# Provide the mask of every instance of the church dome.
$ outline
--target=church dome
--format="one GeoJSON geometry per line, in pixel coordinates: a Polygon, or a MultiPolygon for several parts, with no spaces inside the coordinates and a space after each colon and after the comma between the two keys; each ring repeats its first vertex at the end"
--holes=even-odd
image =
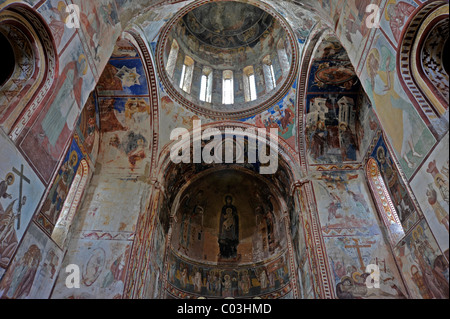
{"type": "Polygon", "coordinates": [[[294,81],[298,63],[298,50],[293,32],[281,16],[265,4],[254,5],[248,2],[228,1],[210,1],[208,2],[196,2],[180,11],[163,27],[156,51],[160,78],[168,94],[179,103],[198,114],[218,119],[242,119],[259,113],[275,103],[285,94],[294,81]]]}

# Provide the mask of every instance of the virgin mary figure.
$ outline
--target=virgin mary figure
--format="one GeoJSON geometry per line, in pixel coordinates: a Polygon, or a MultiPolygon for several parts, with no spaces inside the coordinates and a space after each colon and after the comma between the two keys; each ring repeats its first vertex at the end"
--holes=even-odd
{"type": "Polygon", "coordinates": [[[220,257],[227,259],[237,258],[237,247],[239,243],[239,218],[236,207],[232,203],[232,196],[227,195],[225,199],[225,204],[222,208],[220,219],[219,238],[218,242],[220,249],[220,257]]]}

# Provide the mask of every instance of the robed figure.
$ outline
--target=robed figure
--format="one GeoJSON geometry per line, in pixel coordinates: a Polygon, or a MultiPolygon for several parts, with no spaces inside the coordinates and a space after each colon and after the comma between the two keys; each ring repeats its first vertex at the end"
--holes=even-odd
{"type": "Polygon", "coordinates": [[[237,258],[237,247],[239,243],[239,220],[238,213],[236,207],[232,203],[232,197],[227,195],[225,199],[226,203],[222,209],[220,219],[219,239],[218,241],[220,249],[220,257],[228,259],[237,258]]]}

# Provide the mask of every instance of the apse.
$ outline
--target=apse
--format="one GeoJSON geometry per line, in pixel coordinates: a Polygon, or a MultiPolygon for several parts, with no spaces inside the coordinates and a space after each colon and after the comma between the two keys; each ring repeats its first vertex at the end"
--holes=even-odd
{"type": "Polygon", "coordinates": [[[214,1],[198,6],[187,6],[176,15],[163,27],[156,51],[158,68],[161,80],[167,93],[176,101],[199,114],[215,118],[243,118],[254,115],[282,97],[294,80],[297,66],[297,42],[288,24],[276,12],[268,12],[264,9],[246,2],[230,1],[214,1]]]}
{"type": "Polygon", "coordinates": [[[189,175],[196,168],[180,165],[167,175],[169,195],[160,212],[160,218],[169,211],[172,217],[170,225],[169,242],[166,247],[166,275],[167,281],[166,298],[248,298],[263,297],[280,298],[290,293],[295,275],[291,274],[290,264],[293,260],[287,244],[291,240],[289,227],[286,223],[286,203],[273,179],[280,177],[280,173],[269,179],[241,166],[232,166],[218,165],[196,173],[187,183],[179,174],[180,170],[189,175]]]}

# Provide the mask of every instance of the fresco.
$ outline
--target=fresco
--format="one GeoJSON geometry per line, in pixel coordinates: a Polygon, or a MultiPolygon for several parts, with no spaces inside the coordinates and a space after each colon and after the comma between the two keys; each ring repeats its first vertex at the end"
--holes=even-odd
{"type": "Polygon", "coordinates": [[[85,50],[89,56],[91,63],[95,65],[97,74],[96,76],[98,79],[99,73],[110,57],[112,51],[105,49],[111,46],[110,39],[117,39],[121,30],[121,26],[118,15],[116,3],[115,1],[105,0],[98,2],[94,2],[86,0],[77,0],[73,3],[80,7],[80,17],[81,35],[83,39],[82,43],[85,50]]]}
{"type": "Polygon", "coordinates": [[[44,110],[33,124],[31,129],[26,133],[20,144],[21,147],[38,171],[43,180],[49,183],[53,172],[56,168],[60,157],[70,140],[72,132],[74,131],[82,108],[82,103],[87,100],[89,89],[93,84],[93,77],[84,53],[74,40],[72,40],[60,58],[59,63],[60,71],[57,84],[44,110]]]}
{"type": "Polygon", "coordinates": [[[56,279],[60,267],[63,254],[61,250],[43,233],[32,222],[30,227],[23,240],[12,263],[0,284],[0,295],[2,299],[47,299],[50,295],[52,287],[56,279]]]}
{"type": "Polygon", "coordinates": [[[73,140],[71,145],[54,181],[46,198],[40,210],[36,221],[41,225],[44,230],[50,237],[57,222],[64,205],[64,203],[69,193],[69,191],[81,160],[83,159],[83,155],[80,150],[75,140],[73,140]]]}
{"type": "Polygon", "coordinates": [[[252,124],[259,128],[264,128],[269,129],[274,128],[278,129],[279,136],[282,138],[295,150],[296,146],[295,142],[296,128],[295,112],[296,106],[297,82],[296,81],[285,97],[273,106],[257,115],[248,119],[243,120],[245,123],[252,124]]]}
{"type": "Polygon", "coordinates": [[[449,299],[449,263],[448,265],[449,252],[448,248],[443,254],[440,250],[428,226],[427,222],[423,219],[413,230],[395,249],[398,263],[407,282],[413,298],[434,299],[449,299]]]}
{"type": "Polygon", "coordinates": [[[174,226],[172,234],[171,247],[180,254],[190,259],[205,262],[236,262],[240,263],[259,262],[280,253],[285,247],[286,239],[284,231],[284,224],[279,218],[279,210],[278,205],[271,194],[271,190],[255,178],[246,174],[228,170],[213,173],[198,181],[195,186],[189,189],[182,195],[177,216],[178,223],[174,226]],[[249,195],[249,189],[253,189],[249,195]]]}
{"type": "Polygon", "coordinates": [[[408,192],[403,180],[398,171],[390,153],[385,144],[383,137],[380,137],[371,155],[370,156],[376,160],[385,184],[387,188],[401,223],[405,232],[407,232],[418,220],[420,216],[411,197],[408,192]]]}
{"type": "Polygon", "coordinates": [[[65,258],[53,292],[51,298],[56,299],[121,299],[123,292],[129,255],[131,248],[131,242],[115,240],[80,240],[74,242],[69,248],[67,254],[70,258],[65,258]],[[74,264],[79,266],[81,274],[79,289],[71,289],[67,288],[65,283],[67,276],[65,269],[68,264],[74,264]]]}
{"type": "Polygon", "coordinates": [[[381,26],[386,33],[391,42],[394,43],[397,48],[400,42],[402,33],[410,17],[412,16],[418,5],[415,1],[411,0],[407,0],[395,1],[391,0],[387,2],[385,8],[380,21],[381,26]]]}
{"type": "Polygon", "coordinates": [[[145,168],[152,139],[150,129],[150,102],[149,91],[142,60],[134,47],[128,41],[120,40],[114,50],[114,54],[108,63],[100,79],[96,92],[100,121],[99,126],[105,142],[101,144],[99,157],[106,166],[118,166],[129,169],[129,171],[138,171],[145,168]]]}
{"type": "Polygon", "coordinates": [[[411,186],[415,194],[430,228],[434,235],[442,251],[448,250],[449,246],[448,236],[449,228],[449,159],[448,155],[449,135],[447,134],[433,151],[411,182],[411,186]]]}
{"type": "Polygon", "coordinates": [[[9,264],[18,247],[18,245],[24,235],[30,221],[45,191],[45,187],[31,168],[23,158],[8,138],[1,130],[0,135],[1,152],[0,153],[0,268],[6,268],[9,264]]]}
{"type": "Polygon", "coordinates": [[[67,5],[65,1],[57,0],[47,0],[38,8],[38,12],[40,12],[44,18],[48,21],[48,25],[53,36],[58,53],[60,53],[70,40],[73,36],[76,30],[75,28],[67,28],[65,22],[68,16],[67,11],[66,13],[67,5]]]}
{"type": "Polygon", "coordinates": [[[395,261],[389,251],[378,220],[376,210],[372,203],[369,191],[363,182],[363,175],[357,171],[348,172],[330,172],[319,174],[313,183],[319,216],[328,257],[334,275],[336,296],[340,299],[355,299],[386,298],[401,299],[406,298],[406,293],[396,267],[395,261]],[[368,275],[367,268],[369,264],[377,265],[380,270],[380,289],[371,289],[366,286],[365,281],[368,275]]]}
{"type": "Polygon", "coordinates": [[[317,48],[309,75],[306,97],[306,126],[305,130],[309,159],[312,164],[341,163],[357,161],[364,155],[363,151],[372,137],[377,126],[375,118],[371,114],[371,106],[365,98],[359,81],[345,50],[335,37],[326,35],[317,48]]]}
{"type": "MultiPolygon", "coordinates": [[[[173,3],[143,0],[72,0],[82,8],[81,30],[74,30],[64,27],[65,8],[71,1],[47,0],[0,0],[0,9],[17,2],[34,8],[46,23],[56,50],[58,63],[54,86],[47,96],[33,96],[29,103],[37,108],[35,113],[24,112],[16,121],[22,130],[20,135],[9,138],[0,131],[0,279],[0,295],[4,298],[46,298],[59,272],[54,298],[122,298],[125,271],[139,214],[147,209],[151,186],[146,179],[156,167],[150,167],[149,150],[154,138],[151,132],[149,84],[157,86],[161,102],[159,140],[161,150],[167,143],[171,129],[180,126],[188,127],[197,116],[170,100],[159,83],[148,83],[136,50],[125,41],[113,48],[122,28],[133,19],[152,49],[158,39],[160,28],[176,12],[192,0],[173,3]],[[51,179],[60,175],[58,168],[69,163],[74,132],[79,151],[96,171],[77,222],[65,266],[71,262],[79,263],[83,271],[83,288],[80,292],[67,291],[64,284],[64,268],[59,270],[62,254],[37,224],[30,222],[46,190],[57,194],[51,179]],[[105,74],[97,91],[90,95],[104,68],[105,74]],[[30,118],[24,123],[22,115],[30,118]]],[[[425,1],[413,0],[305,0],[301,9],[298,1],[266,1],[292,25],[301,51],[311,36],[327,25],[336,30],[341,46],[329,41],[318,52],[321,63],[313,64],[313,72],[308,89],[308,114],[315,112],[311,107],[323,97],[326,109],[335,111],[338,121],[342,109],[355,105],[350,129],[340,131],[336,122],[326,122],[309,131],[309,163],[318,168],[331,161],[358,164],[378,128],[383,129],[388,140],[374,142],[377,149],[368,153],[378,161],[398,209],[406,219],[406,236],[394,250],[411,298],[448,298],[448,135],[438,143],[437,138],[422,120],[398,79],[396,60],[403,31],[414,12],[425,1]],[[392,163],[394,156],[398,159],[423,213],[424,220],[412,219],[410,198],[405,195],[405,186],[400,183],[392,163]],[[381,9],[381,29],[366,27],[367,4],[379,4],[381,9]],[[357,86],[362,86],[368,94],[369,101],[360,95],[357,86]],[[348,52],[348,59],[338,53],[340,46],[348,52]],[[391,144],[393,155],[388,152],[385,143],[391,144]],[[315,8],[318,16],[309,13],[308,8],[315,8]],[[369,105],[373,105],[379,125],[369,105]],[[324,142],[325,135],[331,139],[324,142]]],[[[384,239],[361,171],[317,174],[313,182],[325,246],[334,280],[335,294],[338,298],[403,298],[406,293],[384,239]],[[371,263],[380,266],[383,280],[382,289],[375,293],[360,285],[367,275],[363,267],[371,263]]],[[[205,291],[214,297],[267,295],[288,298],[294,295],[286,280],[287,266],[274,266],[275,272],[263,271],[265,263],[223,270],[219,292],[210,269],[190,260],[183,269],[179,257],[174,266],[169,297],[190,297],[205,291]]],[[[282,138],[295,148],[296,124],[294,107],[299,84],[297,81],[284,99],[261,114],[243,121],[261,127],[277,127],[282,138]]],[[[152,236],[152,254],[158,252],[146,270],[149,278],[158,285],[146,285],[146,297],[164,296],[161,271],[163,261],[161,252],[168,222],[166,213],[152,236]]],[[[300,230],[295,236],[294,249],[298,251],[298,276],[303,298],[314,298],[310,269],[300,240],[303,236],[300,230]]],[[[167,172],[170,176],[180,174],[182,179],[172,179],[167,192],[169,200],[192,177],[208,168],[187,165],[167,172]]],[[[236,252],[246,258],[265,255],[265,246],[270,250],[270,236],[266,236],[267,246],[259,236],[255,241],[257,254],[241,254],[251,246],[240,240],[236,252]]],[[[241,206],[238,193],[232,201],[242,224],[241,206]]],[[[214,209],[217,217],[226,204],[225,198],[219,198],[214,209]]],[[[261,218],[256,227],[267,234],[268,219],[261,218]]],[[[214,237],[214,257],[221,252],[214,237]]],[[[273,179],[285,186],[282,173],[273,179]]],[[[62,193],[53,204],[55,208],[63,200],[62,193]]],[[[185,209],[191,212],[191,203],[186,198],[185,209]]],[[[215,229],[222,223],[216,216],[215,229]]]]}
{"type": "Polygon", "coordinates": [[[86,158],[90,161],[91,166],[95,166],[99,148],[100,134],[99,129],[100,123],[99,110],[96,97],[94,91],[89,97],[79,118],[76,128],[75,138],[83,154],[87,154],[86,158]]]}
{"type": "Polygon", "coordinates": [[[368,90],[368,94],[374,104],[376,112],[384,130],[387,135],[392,146],[408,179],[417,169],[419,165],[435,143],[435,139],[427,127],[418,115],[400,84],[396,74],[395,63],[395,53],[391,46],[386,40],[379,36],[370,52],[366,62],[366,71],[368,76],[365,81],[365,86],[368,90]]]}
{"type": "Polygon", "coordinates": [[[232,297],[234,298],[253,297],[270,293],[280,289],[289,284],[290,280],[289,270],[285,255],[267,264],[262,265],[242,266],[234,268],[228,268],[209,266],[201,264],[194,264],[178,257],[176,254],[172,253],[169,258],[169,273],[168,278],[169,284],[182,291],[190,295],[199,295],[209,297],[223,298],[232,297]]]}

